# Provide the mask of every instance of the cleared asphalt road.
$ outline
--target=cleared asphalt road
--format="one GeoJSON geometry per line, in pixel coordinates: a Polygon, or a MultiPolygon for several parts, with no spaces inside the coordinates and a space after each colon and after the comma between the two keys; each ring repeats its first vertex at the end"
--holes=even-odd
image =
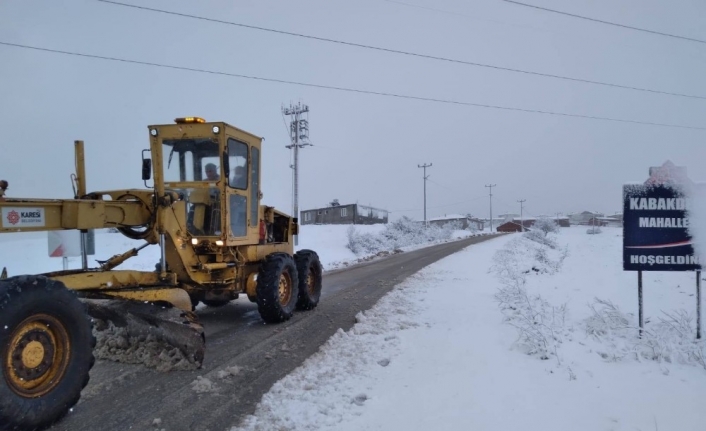
{"type": "Polygon", "coordinates": [[[429,264],[473,244],[493,238],[487,236],[471,238],[395,255],[346,269],[325,274],[323,282],[324,289],[319,306],[314,311],[296,313],[291,320],[283,324],[267,325],[260,320],[256,305],[242,298],[218,309],[205,309],[198,312],[206,332],[207,347],[203,369],[162,373],[140,366],[98,361],[91,372],[91,381],[82,394],[82,399],[69,415],[50,429],[55,430],[151,430],[155,429],[178,430],[223,431],[236,424],[246,415],[253,413],[258,402],[274,383],[297,367],[340,328],[347,330],[355,323],[355,316],[359,311],[368,309],[394,286],[429,264]],[[198,394],[191,385],[200,375],[217,385],[217,390],[198,394]],[[234,366],[243,368],[234,376],[218,379],[218,372],[234,366]]]}

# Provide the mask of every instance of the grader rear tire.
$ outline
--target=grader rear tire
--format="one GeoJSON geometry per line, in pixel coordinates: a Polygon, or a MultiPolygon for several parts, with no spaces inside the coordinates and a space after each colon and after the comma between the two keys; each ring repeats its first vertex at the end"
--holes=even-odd
{"type": "Polygon", "coordinates": [[[297,303],[297,309],[302,310],[310,310],[316,307],[320,299],[322,288],[322,267],[317,253],[311,250],[300,250],[295,255],[295,260],[299,277],[299,295],[297,303]]]}
{"type": "Polygon", "coordinates": [[[60,282],[41,276],[20,276],[0,281],[0,430],[40,429],[50,425],[61,418],[78,402],[81,391],[88,383],[90,370],[94,362],[92,350],[95,345],[91,323],[75,293],[69,290],[60,282]]]}
{"type": "Polygon", "coordinates": [[[258,310],[263,320],[269,323],[278,323],[290,319],[294,311],[298,297],[298,276],[294,259],[286,253],[274,253],[267,256],[261,264],[258,275],[256,291],[258,310]]]}

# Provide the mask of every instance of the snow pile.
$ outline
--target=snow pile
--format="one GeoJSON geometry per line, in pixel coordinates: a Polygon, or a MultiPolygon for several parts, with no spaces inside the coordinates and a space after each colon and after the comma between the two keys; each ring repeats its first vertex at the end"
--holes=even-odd
{"type": "Polygon", "coordinates": [[[192,390],[200,394],[214,392],[218,390],[217,386],[210,380],[202,376],[197,376],[196,380],[191,383],[192,390]]]}
{"type": "Polygon", "coordinates": [[[350,226],[347,233],[348,237],[347,248],[357,255],[374,255],[382,252],[398,250],[404,247],[449,240],[462,226],[457,222],[451,222],[442,226],[430,225],[426,228],[423,223],[417,222],[407,217],[402,218],[387,224],[382,232],[375,234],[359,232],[356,226],[350,226]]]}
{"type": "Polygon", "coordinates": [[[549,234],[545,235],[540,231],[532,231],[512,239],[502,248],[496,252],[493,259],[494,263],[492,269],[498,276],[503,284],[524,285],[526,277],[531,273],[546,273],[553,274],[559,271],[564,260],[568,254],[568,248],[559,246],[556,236],[549,234]]]}
{"type": "Polygon", "coordinates": [[[238,366],[232,366],[218,371],[217,376],[220,379],[224,379],[238,375],[242,370],[242,368],[238,366]]]}
{"type": "Polygon", "coordinates": [[[387,368],[399,353],[399,333],[418,326],[415,316],[420,306],[408,298],[421,286],[435,283],[435,277],[416,274],[408,279],[383,298],[371,309],[357,314],[356,323],[347,333],[340,329],[319,350],[288,376],[277,382],[259,403],[255,415],[245,418],[242,423],[230,431],[250,430],[254,431],[279,429],[284,430],[335,428],[342,422],[358,414],[358,409],[366,404],[372,397],[360,380],[373,378],[376,370],[387,368]]]}
{"type": "Polygon", "coordinates": [[[141,364],[161,372],[180,370],[189,370],[198,369],[200,365],[187,358],[180,349],[152,335],[142,335],[136,336],[129,334],[127,328],[117,327],[111,322],[104,322],[94,318],[93,334],[96,338],[96,345],[93,353],[96,358],[131,364],[141,364]]]}

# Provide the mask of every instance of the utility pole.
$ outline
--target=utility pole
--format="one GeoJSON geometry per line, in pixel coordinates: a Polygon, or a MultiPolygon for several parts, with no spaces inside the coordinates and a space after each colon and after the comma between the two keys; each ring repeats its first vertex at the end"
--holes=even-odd
{"type": "Polygon", "coordinates": [[[523,203],[526,202],[526,199],[522,199],[524,200],[519,200],[516,202],[520,203],[521,207],[521,229],[523,233],[525,229],[525,227],[524,229],[523,214],[523,203]]]}
{"type": "Polygon", "coordinates": [[[492,188],[496,186],[496,184],[492,184],[490,185],[485,185],[485,187],[489,188],[490,208],[490,230],[492,234],[493,225],[492,210],[492,188]]]}
{"type": "Polygon", "coordinates": [[[426,174],[426,168],[432,166],[432,162],[428,164],[418,165],[418,168],[423,168],[424,190],[424,224],[426,228],[427,226],[427,218],[426,207],[427,209],[426,200],[426,182],[428,178],[426,174]]]}
{"type": "MultiPolygon", "coordinates": [[[[298,186],[299,158],[298,153],[300,148],[313,145],[309,143],[309,136],[308,116],[305,118],[301,115],[309,112],[309,107],[299,102],[295,105],[291,104],[288,108],[282,107],[282,114],[290,116],[290,145],[285,147],[293,151],[293,165],[289,166],[293,169],[293,216],[299,218],[298,198],[299,190],[298,186]]],[[[294,244],[298,246],[298,235],[294,237],[294,244]]]]}

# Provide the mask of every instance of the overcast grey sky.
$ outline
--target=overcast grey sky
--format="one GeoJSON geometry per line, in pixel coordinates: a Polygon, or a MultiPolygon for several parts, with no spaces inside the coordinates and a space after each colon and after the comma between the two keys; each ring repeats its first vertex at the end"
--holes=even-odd
{"type": "MultiPolygon", "coordinates": [[[[171,122],[175,117],[197,115],[212,121],[225,121],[266,138],[263,151],[263,190],[266,203],[291,211],[291,175],[287,133],[280,111],[282,104],[300,100],[310,106],[311,147],[302,150],[300,209],[323,206],[336,197],[343,203],[358,202],[396,211],[391,216],[423,217],[422,172],[416,165],[429,162],[428,217],[460,212],[488,217],[487,184],[494,183],[494,213],[519,211],[518,199],[525,199],[528,214],[597,210],[612,213],[621,209],[621,184],[646,179],[648,167],[670,160],[686,167],[692,180],[706,180],[706,131],[601,121],[381,97],[59,55],[0,45],[0,146],[0,176],[10,182],[9,197],[71,197],[69,175],[73,170],[73,139],[86,140],[89,190],[140,187],[140,151],[148,145],[147,125],[171,122]]],[[[0,41],[263,77],[459,101],[642,121],[706,127],[706,101],[591,85],[367,50],[122,7],[89,0],[5,0],[0,3],[0,41]]],[[[447,11],[441,12],[383,0],[217,1],[124,0],[136,4],[282,30],[462,60],[706,97],[706,45],[608,26],[514,5],[500,0],[403,0],[410,4],[447,11]]],[[[533,4],[663,32],[706,40],[706,2],[638,0],[590,1],[526,0],[533,4]]]]}

